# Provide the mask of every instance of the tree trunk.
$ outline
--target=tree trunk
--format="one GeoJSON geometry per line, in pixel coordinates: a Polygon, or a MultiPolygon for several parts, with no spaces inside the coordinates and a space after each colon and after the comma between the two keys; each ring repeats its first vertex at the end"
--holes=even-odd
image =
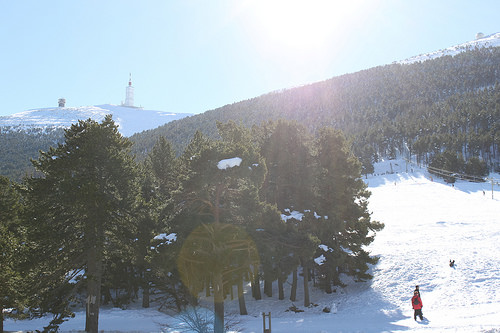
{"type": "Polygon", "coordinates": [[[266,277],[264,281],[264,294],[269,297],[272,297],[272,279],[271,279],[268,277],[266,277]]]}
{"type": "Polygon", "coordinates": [[[216,273],[214,277],[214,312],[215,316],[214,321],[214,333],[224,333],[224,293],[223,289],[222,273],[216,273]]]}
{"type": "Polygon", "coordinates": [[[325,290],[327,294],[331,294],[332,292],[332,274],[328,271],[325,278],[325,290]]]}
{"type": "MultiPolygon", "coordinates": [[[[214,322],[214,333],[224,333],[224,288],[223,281],[222,272],[214,272],[213,280],[214,296],[214,311],[215,315],[214,322]]],[[[214,223],[216,224],[220,223],[220,198],[223,187],[222,184],[217,184],[216,189],[215,201],[214,210],[214,223]]]]}
{"type": "Polygon", "coordinates": [[[295,268],[292,275],[292,284],[290,298],[291,301],[295,301],[296,300],[297,284],[297,269],[295,268]]]}
{"type": "Polygon", "coordinates": [[[4,323],[3,308],[4,307],[0,306],[0,333],[3,333],[4,331],[4,323]]]}
{"type": "Polygon", "coordinates": [[[253,284],[253,295],[255,299],[256,300],[260,300],[262,299],[260,287],[260,281],[258,273],[256,275],[255,273],[255,278],[253,284]]]}
{"type": "Polygon", "coordinates": [[[113,299],[109,288],[108,287],[104,287],[106,288],[103,288],[102,293],[103,300],[102,304],[104,305],[108,305],[112,300],[113,299]]]}
{"type": "Polygon", "coordinates": [[[310,305],[310,301],[308,284],[309,276],[309,270],[304,264],[303,269],[303,275],[304,281],[303,279],[304,293],[304,306],[307,307],[310,305]]]}
{"type": "Polygon", "coordinates": [[[243,278],[241,278],[238,282],[237,289],[238,293],[238,297],[239,305],[240,315],[248,315],[245,302],[243,290],[243,278]]]}
{"type": "Polygon", "coordinates": [[[150,306],[150,296],[149,281],[145,281],[143,288],[142,303],[142,307],[145,308],[149,308],[150,306]]]}
{"type": "Polygon", "coordinates": [[[206,297],[210,297],[211,295],[211,290],[210,292],[211,286],[210,279],[208,276],[205,280],[206,285],[205,290],[205,295],[206,297]]]}
{"type": "Polygon", "coordinates": [[[100,254],[95,245],[89,249],[87,263],[87,303],[86,314],[85,331],[89,333],[98,333],[98,328],[99,312],[101,293],[102,263],[100,256],[100,254]]]}
{"type": "Polygon", "coordinates": [[[279,300],[283,300],[284,298],[284,279],[282,275],[282,272],[280,268],[278,268],[278,286],[279,300]]]}

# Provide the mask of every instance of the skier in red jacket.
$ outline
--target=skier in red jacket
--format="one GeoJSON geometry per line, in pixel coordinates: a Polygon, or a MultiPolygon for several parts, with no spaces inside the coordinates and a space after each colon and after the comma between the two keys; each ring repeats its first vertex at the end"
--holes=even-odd
{"type": "Polygon", "coordinates": [[[416,320],[417,316],[419,316],[421,321],[423,318],[422,310],[423,304],[419,294],[419,291],[415,290],[414,293],[414,295],[411,300],[413,309],[414,309],[414,320],[416,320]]]}

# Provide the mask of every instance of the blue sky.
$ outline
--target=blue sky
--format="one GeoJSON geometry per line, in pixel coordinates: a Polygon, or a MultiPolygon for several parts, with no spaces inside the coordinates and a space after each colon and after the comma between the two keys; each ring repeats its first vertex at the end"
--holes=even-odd
{"type": "Polygon", "coordinates": [[[434,51],[472,40],[479,31],[488,34],[500,32],[500,1],[394,0],[295,1],[291,0],[17,0],[0,0],[0,116],[37,108],[57,106],[58,98],[65,97],[69,106],[120,104],[125,98],[125,89],[131,72],[135,93],[135,105],[150,109],[177,112],[198,113],[273,91],[318,81],[434,51]]]}

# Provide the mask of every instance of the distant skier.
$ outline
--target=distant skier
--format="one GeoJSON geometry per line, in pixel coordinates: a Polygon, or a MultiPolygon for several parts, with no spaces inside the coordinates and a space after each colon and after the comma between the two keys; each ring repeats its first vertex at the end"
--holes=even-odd
{"type": "Polygon", "coordinates": [[[419,285],[416,285],[415,288],[414,294],[415,292],[418,293],[418,295],[420,298],[419,285]]]}
{"type": "Polygon", "coordinates": [[[450,258],[449,266],[453,268],[455,265],[455,260],[451,260],[450,258]]]}
{"type": "Polygon", "coordinates": [[[423,320],[422,308],[423,306],[422,300],[421,300],[419,291],[417,289],[414,291],[414,295],[411,300],[413,309],[414,309],[414,318],[415,322],[417,320],[417,316],[419,316],[420,320],[423,320]]]}

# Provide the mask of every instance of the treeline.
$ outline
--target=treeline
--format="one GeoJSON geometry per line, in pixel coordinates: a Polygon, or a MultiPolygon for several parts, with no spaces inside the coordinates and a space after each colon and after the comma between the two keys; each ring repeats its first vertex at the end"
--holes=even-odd
{"type": "Polygon", "coordinates": [[[301,124],[281,120],[247,128],[231,122],[216,124],[220,139],[214,140],[197,131],[181,154],[176,154],[171,143],[161,136],[142,162],[138,163],[131,154],[131,141],[120,135],[110,116],[100,123],[90,120],[79,122],[66,131],[64,142],[42,153],[32,162],[42,177],[31,177],[18,184],[0,176],[0,229],[1,233],[0,310],[9,309],[12,316],[38,316],[51,312],[55,317],[43,331],[52,332],[72,314],[71,307],[79,304],[87,309],[85,332],[98,332],[99,305],[109,303],[123,307],[140,297],[144,307],[149,307],[151,298],[165,306],[180,311],[189,305],[196,305],[200,294],[213,298],[215,315],[214,332],[224,331],[224,300],[236,291],[242,316],[246,314],[243,284],[252,283],[252,298],[261,299],[263,293],[272,298],[272,283],[278,286],[277,298],[295,301],[300,272],[303,276],[304,306],[310,305],[309,289],[313,275],[317,286],[331,294],[333,286],[342,285],[341,274],[352,276],[357,281],[369,280],[368,265],[378,261],[364,250],[384,224],[371,220],[367,207],[369,193],[361,177],[361,165],[352,154],[342,133],[331,128],[321,128],[314,137],[301,124]],[[289,276],[293,276],[291,294],[285,296],[283,287],[289,276]]]}
{"type": "Polygon", "coordinates": [[[325,126],[341,130],[345,133],[355,154],[366,166],[380,157],[391,157],[398,153],[410,152],[416,154],[419,161],[427,163],[438,153],[447,150],[460,154],[466,159],[477,157],[486,162],[489,169],[499,171],[499,133],[500,105],[500,47],[471,49],[455,56],[446,56],[427,61],[410,64],[394,64],[377,67],[305,86],[271,93],[245,101],[229,105],[188,118],[166,124],[156,129],[137,134],[131,138],[135,143],[133,150],[140,159],[150,150],[158,136],[166,136],[173,144],[177,151],[182,151],[195,131],[199,130],[210,137],[217,138],[215,122],[233,120],[248,127],[281,118],[299,121],[313,133],[325,126]]]}
{"type": "Polygon", "coordinates": [[[51,146],[56,145],[64,140],[64,129],[60,127],[36,128],[25,129],[20,126],[6,126],[0,128],[0,174],[14,180],[19,181],[25,176],[33,174],[34,170],[29,160],[37,158],[40,150],[46,150],[51,146]]]}
{"type": "Polygon", "coordinates": [[[449,183],[454,183],[458,179],[466,180],[472,182],[483,182],[488,174],[488,169],[485,162],[476,157],[472,157],[467,161],[465,161],[462,155],[449,151],[445,151],[435,155],[428,167],[429,172],[442,178],[449,183]]]}

